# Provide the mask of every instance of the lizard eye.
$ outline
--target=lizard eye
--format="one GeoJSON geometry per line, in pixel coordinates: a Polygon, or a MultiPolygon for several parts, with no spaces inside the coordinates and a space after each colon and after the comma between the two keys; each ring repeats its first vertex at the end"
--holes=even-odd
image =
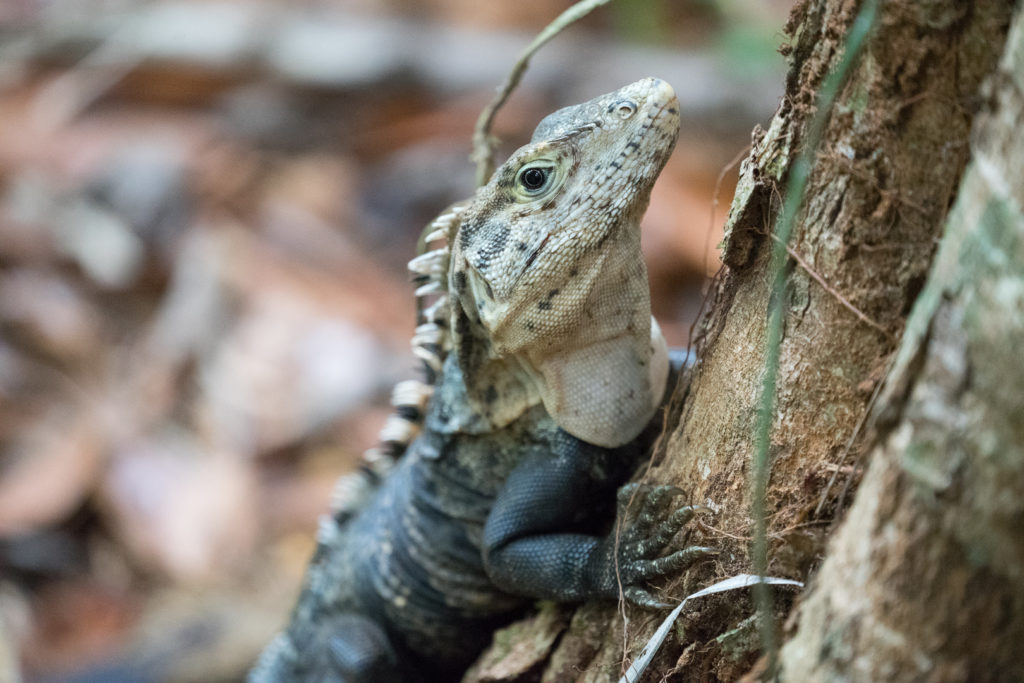
{"type": "Polygon", "coordinates": [[[530,168],[525,171],[522,176],[522,183],[527,190],[536,190],[541,188],[545,182],[548,174],[543,170],[536,168],[530,168]]]}
{"type": "Polygon", "coordinates": [[[535,203],[552,195],[563,185],[569,174],[570,161],[565,156],[556,153],[543,156],[535,156],[521,165],[515,173],[515,178],[511,193],[516,202],[523,203],[535,203]]]}
{"type": "Polygon", "coordinates": [[[549,167],[527,166],[522,169],[518,175],[517,181],[522,188],[529,194],[536,194],[543,190],[547,184],[553,170],[549,167]]]}

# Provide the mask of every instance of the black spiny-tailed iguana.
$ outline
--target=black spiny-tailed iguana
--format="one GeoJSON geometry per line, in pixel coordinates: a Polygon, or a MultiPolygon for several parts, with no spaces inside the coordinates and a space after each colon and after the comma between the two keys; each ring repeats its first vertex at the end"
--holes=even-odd
{"type": "Polygon", "coordinates": [[[303,591],[286,630],[269,646],[249,678],[252,683],[279,682],[451,680],[478,654],[496,628],[533,600],[576,601],[620,596],[640,605],[662,606],[644,587],[648,580],[679,569],[710,553],[707,548],[689,547],[658,557],[696,510],[682,506],[658,521],[659,505],[672,497],[664,487],[650,491],[636,524],[623,529],[618,540],[607,530],[616,488],[632,473],[650,441],[642,436],[662,401],[670,366],[665,342],[651,316],[647,275],[640,251],[639,223],[654,183],[675,144],[679,126],[678,102],[671,87],[659,79],[645,79],[583,104],[563,109],[542,120],[529,144],[515,152],[471,201],[453,207],[432,225],[451,247],[429,253],[410,264],[425,282],[417,294],[439,294],[418,329],[415,346],[437,381],[428,403],[416,392],[398,408],[409,419],[425,408],[423,429],[397,464],[353,512],[349,505],[324,522],[303,591]]]}

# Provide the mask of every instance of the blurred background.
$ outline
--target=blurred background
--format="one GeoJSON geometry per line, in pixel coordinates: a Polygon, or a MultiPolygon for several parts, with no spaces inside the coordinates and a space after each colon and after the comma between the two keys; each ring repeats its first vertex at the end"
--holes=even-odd
{"type": "MultiPolygon", "coordinates": [[[[236,681],[285,617],[295,595],[334,481],[374,444],[394,381],[417,376],[408,345],[415,319],[406,268],[421,227],[449,203],[471,194],[474,170],[468,159],[473,122],[533,34],[571,4],[568,0],[397,0],[275,1],[1,0],[0,5],[0,681],[236,681]]],[[[707,276],[719,268],[715,249],[736,178],[728,164],[747,147],[753,126],[767,123],[782,91],[785,61],[777,52],[790,0],[619,0],[574,26],[540,52],[495,126],[505,153],[524,143],[542,116],[650,75],[669,80],[682,100],[683,128],[678,147],[654,192],[644,234],[657,314],[672,345],[686,345],[707,276]]]]}

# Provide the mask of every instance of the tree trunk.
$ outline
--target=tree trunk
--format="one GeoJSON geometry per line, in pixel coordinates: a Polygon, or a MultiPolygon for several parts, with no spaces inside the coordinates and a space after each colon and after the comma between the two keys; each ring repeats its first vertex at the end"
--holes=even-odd
{"type": "Polygon", "coordinates": [[[1024,681],[1024,448],[1024,366],[1020,346],[1024,333],[1024,142],[1024,16],[1018,12],[998,78],[991,83],[990,110],[977,124],[971,163],[964,178],[931,276],[913,311],[881,404],[877,440],[862,487],[801,610],[798,634],[783,649],[783,680],[1024,681]]]}
{"type": "MultiPolygon", "coordinates": [[[[909,310],[922,288],[947,209],[951,204],[969,154],[968,136],[982,81],[997,66],[1013,6],[1005,0],[889,0],[882,2],[872,34],[829,115],[790,246],[802,262],[790,276],[773,428],[768,496],[769,574],[803,580],[821,558],[846,474],[830,489],[831,476],[855,461],[849,451],[909,310]]],[[[752,153],[743,165],[722,251],[727,268],[716,286],[712,309],[702,323],[697,364],[674,392],[663,443],[644,481],[675,484],[718,513],[697,527],[690,541],[721,548],[721,555],[662,588],[664,599],[678,598],[723,577],[751,571],[749,545],[752,529],[749,465],[765,355],[766,314],[771,283],[771,235],[791,162],[800,150],[822,80],[841,61],[847,32],[860,4],[857,0],[807,0],[798,6],[787,29],[793,37],[786,95],[767,132],[756,130],[752,153]]],[[[557,620],[548,613],[501,636],[466,680],[604,681],[616,678],[643,647],[663,615],[627,607],[625,627],[615,606],[588,605],[557,620]]],[[[666,641],[645,680],[734,680],[752,667],[761,648],[748,595],[729,592],[690,603],[679,620],[680,631],[666,641]]],[[[777,616],[787,613],[788,593],[776,592],[777,616]]]]}

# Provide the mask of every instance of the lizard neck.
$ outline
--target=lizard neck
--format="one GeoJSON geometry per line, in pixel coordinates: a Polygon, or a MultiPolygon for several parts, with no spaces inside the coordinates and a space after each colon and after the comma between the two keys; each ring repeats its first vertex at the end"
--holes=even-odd
{"type": "Polygon", "coordinates": [[[612,232],[607,248],[591,250],[560,280],[551,280],[548,299],[551,315],[534,317],[524,330],[521,315],[498,315],[499,325],[486,325],[471,296],[453,301],[453,357],[457,368],[446,368],[445,384],[455,382],[468,411],[451,425],[460,431],[481,432],[503,427],[540,402],[558,425],[581,440],[611,448],[631,441],[645,427],[662,399],[668,370],[667,349],[656,322],[651,318],[647,272],[639,253],[639,235],[635,225],[628,225],[612,232]],[[607,254],[636,253],[633,259],[610,259],[607,254]]]}
{"type": "Polygon", "coordinates": [[[481,434],[495,431],[509,424],[541,402],[540,393],[533,375],[516,356],[495,356],[492,342],[469,312],[455,299],[451,311],[453,347],[445,362],[440,384],[435,391],[435,402],[440,401],[444,406],[443,414],[433,421],[434,428],[449,433],[481,434]]]}
{"type": "MultiPolygon", "coordinates": [[[[614,231],[611,241],[618,241],[594,253],[599,261],[578,269],[580,273],[591,272],[589,282],[581,283],[587,295],[576,325],[554,339],[544,338],[537,347],[526,349],[527,365],[535,375],[542,400],[548,412],[559,426],[584,441],[607,447],[621,446],[635,438],[649,422],[663,397],[668,371],[667,347],[657,324],[651,316],[649,288],[646,268],[640,255],[638,227],[630,223],[614,231]],[[610,259],[608,254],[633,254],[636,258],[610,259]]],[[[572,293],[573,282],[564,284],[572,293]]]]}

